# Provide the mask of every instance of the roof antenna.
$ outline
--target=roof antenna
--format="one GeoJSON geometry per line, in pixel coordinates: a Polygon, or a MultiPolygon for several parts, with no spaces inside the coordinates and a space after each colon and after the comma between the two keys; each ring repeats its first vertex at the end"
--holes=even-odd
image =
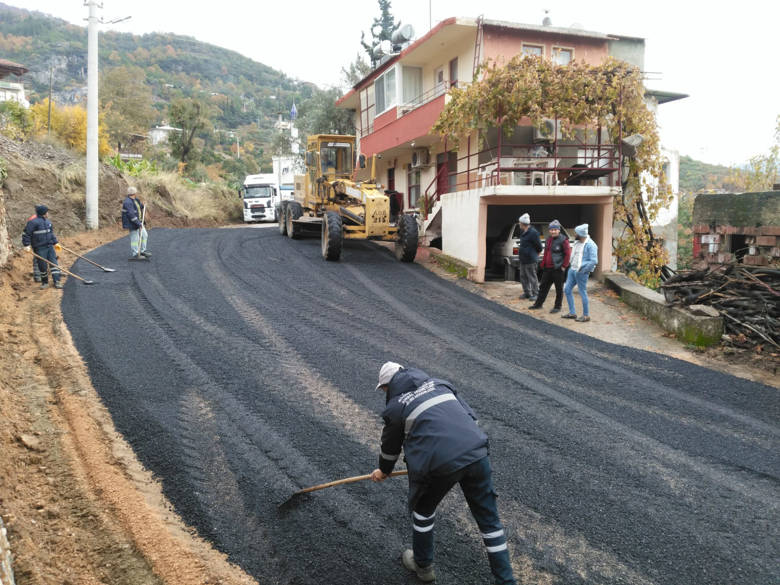
{"type": "Polygon", "coordinates": [[[549,16],[549,9],[544,9],[545,16],[543,20],[543,26],[551,26],[552,22],[549,16]]]}

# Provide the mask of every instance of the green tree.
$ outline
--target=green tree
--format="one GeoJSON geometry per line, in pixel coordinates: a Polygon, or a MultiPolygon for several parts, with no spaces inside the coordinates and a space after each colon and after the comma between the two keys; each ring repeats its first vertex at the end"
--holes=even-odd
{"type": "Polygon", "coordinates": [[[337,88],[318,92],[301,104],[299,122],[299,126],[306,135],[323,133],[346,134],[354,134],[354,123],[351,111],[335,108],[335,102],[342,94],[337,88]]]}
{"type": "Polygon", "coordinates": [[[348,86],[354,86],[368,75],[372,70],[371,66],[363,57],[359,52],[354,61],[347,67],[342,67],[342,74],[348,86]]]}
{"type": "Polygon", "coordinates": [[[0,134],[13,139],[23,139],[29,136],[33,128],[31,116],[28,110],[21,106],[18,102],[9,100],[0,102],[0,134]]]}
{"type": "Polygon", "coordinates": [[[725,182],[727,189],[736,192],[759,192],[771,190],[774,184],[778,183],[780,176],[780,115],[776,118],[775,143],[766,154],[753,156],[749,161],[747,168],[732,168],[725,182]]]}
{"type": "Polygon", "coordinates": [[[172,133],[169,139],[173,154],[180,162],[185,163],[197,160],[199,153],[196,147],[195,139],[199,133],[207,129],[211,125],[210,113],[206,104],[199,100],[190,98],[177,99],[169,106],[169,116],[171,124],[182,131],[172,133]]]}
{"type": "Polygon", "coordinates": [[[102,74],[100,86],[100,100],[105,122],[109,136],[113,144],[119,149],[120,145],[130,142],[132,135],[145,135],[158,114],[152,105],[154,100],[151,89],[145,84],[145,73],[140,67],[115,67],[102,74]]]}
{"type": "Polygon", "coordinates": [[[380,57],[377,50],[380,43],[385,40],[390,40],[393,34],[401,25],[401,21],[396,21],[391,13],[391,4],[390,0],[378,0],[380,11],[380,16],[374,19],[371,28],[372,39],[370,43],[365,42],[365,33],[361,32],[361,45],[369,57],[372,69],[379,63],[380,57]]]}

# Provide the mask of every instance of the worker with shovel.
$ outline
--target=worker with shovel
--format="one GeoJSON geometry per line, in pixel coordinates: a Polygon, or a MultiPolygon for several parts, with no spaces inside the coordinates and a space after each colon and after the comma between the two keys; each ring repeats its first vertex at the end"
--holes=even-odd
{"type": "Polygon", "coordinates": [[[61,249],[53,230],[52,224],[48,218],[48,206],[39,204],[35,209],[36,213],[35,217],[28,221],[22,235],[22,244],[27,252],[33,252],[37,263],[41,281],[41,290],[48,287],[49,266],[54,283],[54,287],[58,289],[63,288],[60,271],[57,261],[56,251],[61,249]]]}
{"type": "Polygon", "coordinates": [[[379,467],[372,472],[371,479],[376,482],[384,481],[390,474],[403,449],[408,471],[409,484],[408,507],[412,522],[412,549],[403,551],[402,564],[423,582],[435,581],[433,531],[437,505],[455,484],[459,484],[481,533],[495,582],[500,585],[516,584],[511,567],[504,530],[498,515],[488,452],[488,437],[477,425],[475,414],[448,381],[432,378],[422,371],[388,361],[381,367],[376,388],[386,392],[386,406],[382,415],[385,422],[382,434],[379,467]]]}
{"type": "Polygon", "coordinates": [[[122,208],[122,224],[124,229],[128,229],[130,233],[131,256],[129,260],[145,260],[151,258],[151,253],[146,251],[147,241],[147,231],[144,225],[145,211],[145,206],[137,197],[137,189],[134,187],[129,187],[122,208]]]}

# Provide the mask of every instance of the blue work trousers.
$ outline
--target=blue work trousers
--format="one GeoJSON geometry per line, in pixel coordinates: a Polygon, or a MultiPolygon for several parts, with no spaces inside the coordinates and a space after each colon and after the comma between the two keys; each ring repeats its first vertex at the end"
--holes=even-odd
{"type": "Polygon", "coordinates": [[[434,543],[433,532],[436,509],[439,503],[455,484],[459,484],[480,531],[487,552],[492,574],[497,585],[516,585],[509,558],[504,529],[499,519],[489,459],[487,456],[447,476],[427,478],[426,483],[415,483],[410,478],[410,504],[412,508],[413,540],[414,561],[423,568],[432,564],[434,557],[434,543]]]}
{"type": "Polygon", "coordinates": [[[35,258],[42,283],[48,283],[48,274],[50,272],[55,283],[60,282],[61,274],[58,265],[58,259],[53,245],[48,245],[34,249],[35,254],[47,260],[53,264],[51,265],[39,258],[35,258]]]}
{"type": "Polygon", "coordinates": [[[590,273],[588,272],[575,271],[570,269],[568,273],[564,289],[564,293],[566,297],[569,311],[570,314],[576,314],[576,312],[573,295],[573,289],[576,284],[582,300],[583,312],[583,316],[589,316],[589,304],[587,292],[587,283],[590,273]]]}

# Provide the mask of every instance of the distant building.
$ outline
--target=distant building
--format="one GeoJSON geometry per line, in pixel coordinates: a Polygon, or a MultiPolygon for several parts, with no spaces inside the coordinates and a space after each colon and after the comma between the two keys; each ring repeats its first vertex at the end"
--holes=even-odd
{"type": "Polygon", "coordinates": [[[181,132],[181,129],[165,125],[162,126],[158,126],[150,130],[149,135],[149,141],[151,145],[155,146],[155,145],[167,143],[170,135],[173,132],[181,132]]]}
{"type": "Polygon", "coordinates": [[[29,70],[21,65],[4,59],[0,59],[0,101],[15,101],[25,108],[29,108],[30,104],[26,98],[23,83],[4,81],[7,76],[13,74],[20,77],[29,70]]]}

